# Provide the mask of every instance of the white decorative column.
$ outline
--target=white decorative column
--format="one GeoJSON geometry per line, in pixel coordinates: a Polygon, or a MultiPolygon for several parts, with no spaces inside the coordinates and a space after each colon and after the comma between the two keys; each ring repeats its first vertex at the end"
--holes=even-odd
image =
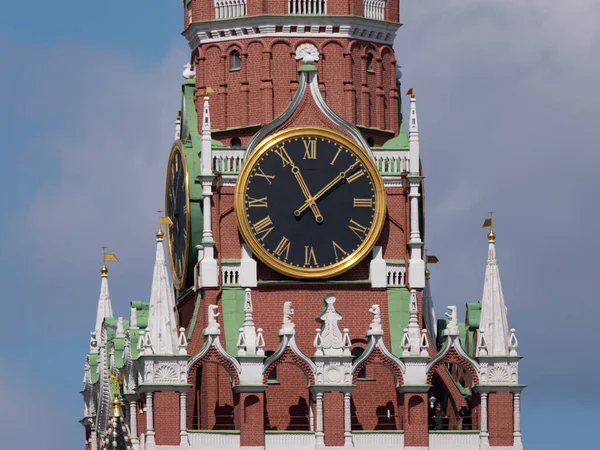
{"type": "Polygon", "coordinates": [[[513,394],[513,398],[514,418],[513,416],[514,424],[514,446],[517,448],[522,448],[522,438],[520,422],[520,396],[521,396],[520,392],[515,392],[513,394]]]}
{"type": "Polygon", "coordinates": [[[316,392],[316,429],[315,436],[317,445],[324,445],[324,438],[323,415],[323,398],[324,394],[321,392],[316,392]]]}
{"type": "Polygon", "coordinates": [[[132,398],[129,402],[129,420],[130,436],[132,440],[137,439],[137,402],[132,398]]]}
{"type": "Polygon", "coordinates": [[[180,392],[180,446],[189,446],[186,419],[187,415],[187,394],[184,392],[180,392]]]}
{"type": "Polygon", "coordinates": [[[344,446],[352,446],[351,416],[351,393],[347,392],[344,395],[344,446]]]}
{"type": "Polygon", "coordinates": [[[91,441],[91,450],[97,450],[98,448],[98,441],[97,432],[94,430],[92,430],[90,439],[91,441]]]}
{"type": "Polygon", "coordinates": [[[480,441],[482,445],[489,445],[488,420],[488,392],[481,392],[481,406],[480,421],[481,419],[480,441]]]}
{"type": "Polygon", "coordinates": [[[244,288],[257,286],[257,263],[252,256],[252,252],[248,246],[244,243],[241,250],[240,273],[240,285],[244,288]]]}
{"type": "Polygon", "coordinates": [[[386,262],[383,258],[383,251],[381,246],[374,246],[372,253],[372,258],[370,262],[370,267],[369,276],[372,288],[383,288],[387,287],[387,266],[386,262]]]}
{"type": "Polygon", "coordinates": [[[421,241],[419,226],[418,205],[418,200],[420,196],[419,189],[420,180],[416,180],[410,180],[410,189],[409,193],[410,203],[410,210],[411,218],[410,223],[411,227],[410,232],[410,241],[421,241]]]}
{"type": "Polygon", "coordinates": [[[204,107],[202,123],[201,154],[201,171],[200,176],[202,185],[203,205],[203,226],[202,245],[204,249],[202,261],[200,263],[200,283],[201,287],[217,287],[219,283],[217,262],[214,257],[214,247],[215,243],[212,231],[212,208],[211,204],[212,192],[212,186],[214,179],[214,175],[212,169],[212,139],[210,126],[209,97],[204,97],[204,107]]]}
{"type": "Polygon", "coordinates": [[[423,245],[420,234],[419,205],[418,200],[420,196],[419,190],[421,177],[417,175],[410,175],[408,178],[410,185],[409,197],[410,199],[410,238],[409,245],[410,249],[409,272],[408,282],[411,288],[425,288],[425,266],[423,258],[423,245]]]}
{"type": "Polygon", "coordinates": [[[150,444],[153,445],[155,444],[155,434],[153,420],[153,393],[149,391],[146,395],[146,445],[150,444]]]}

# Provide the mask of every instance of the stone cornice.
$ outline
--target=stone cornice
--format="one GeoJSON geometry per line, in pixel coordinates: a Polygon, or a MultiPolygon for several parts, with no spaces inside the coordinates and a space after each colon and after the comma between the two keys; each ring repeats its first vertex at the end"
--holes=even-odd
{"type": "Polygon", "coordinates": [[[363,17],[338,15],[261,15],[252,17],[245,16],[219,20],[196,22],[191,24],[182,34],[188,40],[189,46],[193,50],[202,44],[269,37],[340,38],[352,39],[392,45],[397,31],[401,25],[397,23],[367,19],[363,17]],[[296,31],[292,32],[290,27],[296,27],[296,31]],[[282,31],[276,31],[278,27],[282,27],[282,31]],[[325,31],[320,31],[321,27],[325,27],[325,31]]]}

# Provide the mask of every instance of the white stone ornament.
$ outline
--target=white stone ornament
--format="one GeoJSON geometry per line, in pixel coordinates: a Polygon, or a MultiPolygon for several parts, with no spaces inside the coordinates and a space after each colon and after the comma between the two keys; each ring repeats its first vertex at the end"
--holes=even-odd
{"type": "Polygon", "coordinates": [[[184,67],[184,70],[182,74],[183,78],[188,79],[194,78],[196,75],[196,73],[194,69],[192,69],[192,65],[190,63],[186,63],[183,67],[184,67]]]}
{"type": "Polygon", "coordinates": [[[327,294],[324,298],[325,307],[323,312],[322,312],[316,317],[322,321],[321,332],[320,330],[321,347],[325,355],[341,355],[343,352],[343,335],[339,327],[338,323],[342,318],[335,308],[336,297],[332,294],[327,294]]]}
{"type": "Polygon", "coordinates": [[[291,307],[292,303],[291,301],[285,301],[283,308],[283,321],[282,323],[281,334],[287,335],[296,333],[294,330],[295,326],[292,320],[292,316],[294,312],[293,308],[291,307]]]}
{"type": "Polygon", "coordinates": [[[447,306],[450,313],[446,312],[445,314],[449,320],[449,321],[444,332],[445,335],[452,336],[458,336],[459,332],[458,325],[457,310],[456,306],[447,306]]]}
{"type": "Polygon", "coordinates": [[[205,331],[205,334],[212,335],[216,335],[220,334],[220,326],[217,321],[217,317],[221,314],[217,312],[218,306],[216,305],[208,305],[208,325],[205,331]]]}
{"type": "Polygon", "coordinates": [[[311,63],[319,60],[319,53],[317,49],[313,44],[307,43],[303,43],[296,48],[295,56],[296,60],[303,60],[304,63],[311,63]]]}
{"type": "Polygon", "coordinates": [[[380,305],[376,304],[373,304],[369,311],[373,316],[372,320],[369,326],[367,333],[368,336],[375,335],[383,335],[383,330],[381,324],[381,318],[380,305]]]}

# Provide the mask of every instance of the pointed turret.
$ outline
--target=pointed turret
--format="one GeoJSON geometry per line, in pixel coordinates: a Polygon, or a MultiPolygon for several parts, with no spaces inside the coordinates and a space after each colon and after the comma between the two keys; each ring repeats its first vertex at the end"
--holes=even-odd
{"type": "Polygon", "coordinates": [[[151,344],[151,350],[153,354],[167,354],[169,355],[178,353],[178,333],[174,313],[174,300],[169,281],[167,268],[164,255],[163,240],[164,234],[160,228],[156,234],[157,247],[150,300],[148,323],[147,330],[148,338],[151,344]]]}
{"type": "Polygon", "coordinates": [[[410,97],[409,129],[408,135],[410,156],[411,163],[410,172],[413,174],[419,174],[420,159],[419,140],[419,132],[416,107],[416,99],[412,87],[407,93],[410,97]]]}
{"type": "Polygon", "coordinates": [[[101,335],[101,330],[102,324],[105,318],[113,318],[112,306],[111,301],[108,282],[108,269],[105,263],[104,263],[101,269],[101,287],[98,302],[95,329],[95,336],[97,340],[101,335]]]}
{"type": "Polygon", "coordinates": [[[482,349],[487,350],[487,355],[492,356],[505,356],[509,355],[510,338],[511,335],[508,327],[507,318],[507,310],[504,301],[500,278],[499,269],[496,258],[495,240],[496,236],[492,230],[490,220],[490,231],[488,234],[488,240],[489,246],[483,293],[481,304],[481,311],[480,328],[485,334],[485,347],[478,346],[477,357],[482,353],[482,349]]]}

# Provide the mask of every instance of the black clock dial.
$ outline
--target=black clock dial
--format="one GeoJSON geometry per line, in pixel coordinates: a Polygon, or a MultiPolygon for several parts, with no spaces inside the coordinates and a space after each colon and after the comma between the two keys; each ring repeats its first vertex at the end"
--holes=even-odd
{"type": "Polygon", "coordinates": [[[252,162],[252,166],[243,182],[242,204],[245,224],[254,244],[273,267],[293,275],[309,277],[312,272],[324,276],[335,274],[326,270],[363,256],[365,245],[372,245],[379,232],[383,207],[383,194],[377,172],[366,155],[334,138],[316,135],[301,135],[287,138],[266,149],[252,162]],[[363,248],[362,255],[357,254],[363,248]]]}
{"type": "Polygon", "coordinates": [[[185,155],[182,146],[176,143],[173,147],[169,161],[167,177],[166,206],[166,213],[173,223],[168,229],[167,233],[173,280],[177,288],[180,289],[184,283],[187,267],[188,250],[189,204],[187,177],[187,169],[185,161],[185,155]]]}

